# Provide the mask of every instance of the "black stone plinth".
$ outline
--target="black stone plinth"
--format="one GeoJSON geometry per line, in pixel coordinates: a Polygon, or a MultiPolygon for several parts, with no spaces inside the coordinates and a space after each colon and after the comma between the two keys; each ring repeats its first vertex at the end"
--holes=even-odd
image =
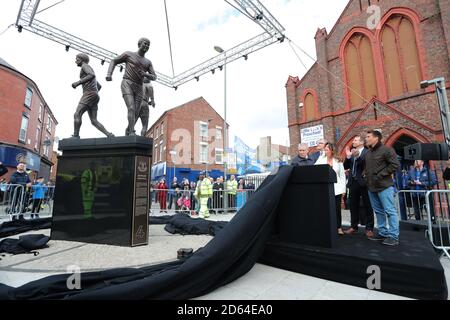
{"type": "Polygon", "coordinates": [[[280,201],[278,219],[277,223],[278,227],[278,233],[280,240],[287,243],[291,243],[316,246],[330,248],[334,247],[337,241],[337,227],[334,188],[334,184],[337,180],[336,174],[332,168],[328,165],[295,167],[282,197],[280,201]]]}
{"type": "Polygon", "coordinates": [[[51,240],[61,240],[124,246],[135,246],[148,244],[148,222],[151,160],[153,140],[138,136],[93,139],[68,139],[60,141],[59,145],[62,155],[58,157],[58,163],[51,236],[51,240]]]}

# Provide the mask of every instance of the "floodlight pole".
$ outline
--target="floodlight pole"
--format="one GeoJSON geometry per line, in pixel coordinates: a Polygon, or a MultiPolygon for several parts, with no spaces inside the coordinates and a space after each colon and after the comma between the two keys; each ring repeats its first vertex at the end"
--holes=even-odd
{"type": "Polygon", "coordinates": [[[444,77],[434,79],[421,82],[421,88],[426,88],[429,86],[434,84],[437,98],[440,111],[441,122],[443,127],[444,132],[444,136],[446,144],[450,147],[450,111],[449,104],[446,91],[446,82],[444,77]]]}
{"type": "Polygon", "coordinates": [[[228,193],[227,182],[228,150],[228,141],[227,118],[227,55],[225,50],[218,46],[215,46],[214,49],[218,52],[224,54],[224,68],[223,66],[224,74],[224,130],[224,160],[224,189],[224,210],[226,214],[228,207],[228,193]]]}

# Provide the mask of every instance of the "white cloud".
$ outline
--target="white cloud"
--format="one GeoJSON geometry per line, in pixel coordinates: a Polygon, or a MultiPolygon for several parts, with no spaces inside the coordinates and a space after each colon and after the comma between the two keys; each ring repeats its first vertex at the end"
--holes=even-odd
{"type": "MultiPolygon", "coordinates": [[[[288,138],[285,83],[289,75],[303,75],[305,70],[285,41],[283,44],[276,44],[250,55],[248,61],[240,60],[228,65],[228,121],[231,126],[231,134],[236,134],[252,147],[256,147],[261,136],[272,135],[274,143],[286,144],[288,138]]],[[[105,0],[67,0],[61,4],[40,14],[37,18],[91,42],[118,53],[136,49],[138,39],[143,36],[150,37],[152,44],[148,55],[158,71],[171,75],[170,57],[163,1],[126,0],[121,2],[105,0]]],[[[236,14],[232,8],[222,0],[167,0],[173,48],[175,72],[180,73],[215,55],[213,45],[219,45],[226,49],[242,42],[262,32],[261,28],[242,15],[236,14]]],[[[75,51],[65,52],[64,47],[25,31],[21,33],[12,28],[0,37],[0,56],[36,82],[58,120],[57,135],[61,138],[71,136],[73,128],[73,114],[81,94],[80,90],[73,90],[70,84],[78,79],[79,71],[74,62],[75,51]]],[[[348,1],[344,0],[270,0],[265,0],[264,4],[285,27],[290,38],[315,57],[314,36],[317,28],[325,26],[329,31],[348,1]]],[[[204,97],[219,113],[223,115],[223,72],[202,76],[199,82],[192,81],[180,87],[177,91],[155,84],[157,108],[151,110],[150,123],[154,121],[166,110],[200,96],[204,97]]],[[[108,65],[101,66],[99,61],[93,60],[91,64],[103,86],[98,117],[107,129],[118,135],[124,134],[126,123],[126,109],[120,93],[120,73],[116,69],[113,83],[106,83],[104,79],[108,65]]],[[[0,13],[0,32],[16,20],[21,0],[2,1],[2,9],[0,13]]],[[[90,124],[85,114],[81,133],[82,137],[102,136],[90,124]]],[[[55,1],[41,0],[42,9],[55,1]]],[[[310,66],[313,62],[303,55],[304,63],[310,66]]]]}

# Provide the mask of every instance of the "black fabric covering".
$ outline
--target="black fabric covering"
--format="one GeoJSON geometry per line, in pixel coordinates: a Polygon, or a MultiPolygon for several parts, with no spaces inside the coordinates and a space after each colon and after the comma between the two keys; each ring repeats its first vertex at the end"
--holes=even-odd
{"type": "Polygon", "coordinates": [[[268,177],[240,211],[205,247],[198,250],[189,259],[138,269],[118,269],[81,274],[81,284],[82,290],[68,290],[66,283],[68,275],[62,275],[52,276],[32,282],[18,288],[13,288],[0,284],[0,299],[189,299],[206,294],[233,281],[249,271],[254,265],[263,252],[266,242],[272,233],[279,201],[292,171],[292,167],[282,167],[277,175],[268,177]]]}
{"type": "MultiPolygon", "coordinates": [[[[223,228],[227,222],[221,221],[209,221],[202,219],[193,219],[184,214],[175,214],[177,215],[155,216],[150,217],[149,222],[150,225],[162,225],[169,224],[166,230],[171,233],[191,234],[195,235],[202,234],[209,234],[214,236],[217,232],[223,228]],[[183,224],[187,224],[184,227],[183,224]]],[[[0,226],[0,238],[4,238],[34,230],[50,229],[52,224],[52,218],[44,218],[46,219],[18,220],[3,223],[0,226]]]]}
{"type": "Polygon", "coordinates": [[[165,227],[166,231],[172,234],[178,233],[184,235],[199,235],[208,234],[214,236],[227,225],[228,222],[224,221],[210,221],[203,219],[194,219],[184,214],[175,214],[173,218],[168,221],[165,227]]]}
{"type": "Polygon", "coordinates": [[[11,236],[22,233],[35,230],[47,229],[51,228],[52,220],[51,218],[42,218],[44,219],[21,220],[17,220],[13,221],[5,222],[0,225],[0,238],[10,237],[11,236]]]}
{"type": "Polygon", "coordinates": [[[47,247],[47,244],[50,238],[47,236],[40,234],[30,235],[20,236],[19,239],[5,239],[0,242],[0,253],[7,253],[16,255],[17,254],[29,253],[34,250],[41,249],[47,247]]]}
{"type": "Polygon", "coordinates": [[[429,241],[425,239],[423,233],[406,229],[400,229],[400,246],[390,247],[383,246],[379,242],[367,240],[362,228],[357,235],[339,237],[336,247],[332,248],[315,247],[282,242],[277,237],[273,237],[267,244],[265,251],[259,262],[272,266],[333,281],[360,287],[367,288],[367,280],[370,275],[366,272],[369,266],[376,265],[380,267],[381,273],[381,291],[417,299],[447,299],[447,289],[444,271],[429,241]]]}

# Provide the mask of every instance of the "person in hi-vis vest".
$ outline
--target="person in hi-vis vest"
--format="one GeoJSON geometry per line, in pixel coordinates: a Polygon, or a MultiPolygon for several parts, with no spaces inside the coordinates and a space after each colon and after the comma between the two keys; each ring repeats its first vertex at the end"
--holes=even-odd
{"type": "Polygon", "coordinates": [[[208,200],[212,195],[212,185],[209,179],[205,178],[205,172],[202,171],[199,176],[199,180],[196,187],[195,191],[195,195],[199,202],[200,202],[199,217],[202,218],[209,218],[208,200]]]}
{"type": "Polygon", "coordinates": [[[230,180],[228,180],[226,184],[226,188],[228,192],[228,207],[230,210],[231,211],[236,211],[236,196],[237,192],[238,184],[234,175],[231,175],[230,180]]]}
{"type": "Polygon", "coordinates": [[[84,216],[87,218],[92,218],[92,209],[94,202],[95,197],[95,193],[97,189],[97,178],[94,166],[92,164],[91,169],[87,169],[82,172],[81,179],[81,188],[82,200],[84,212],[84,216]]]}

